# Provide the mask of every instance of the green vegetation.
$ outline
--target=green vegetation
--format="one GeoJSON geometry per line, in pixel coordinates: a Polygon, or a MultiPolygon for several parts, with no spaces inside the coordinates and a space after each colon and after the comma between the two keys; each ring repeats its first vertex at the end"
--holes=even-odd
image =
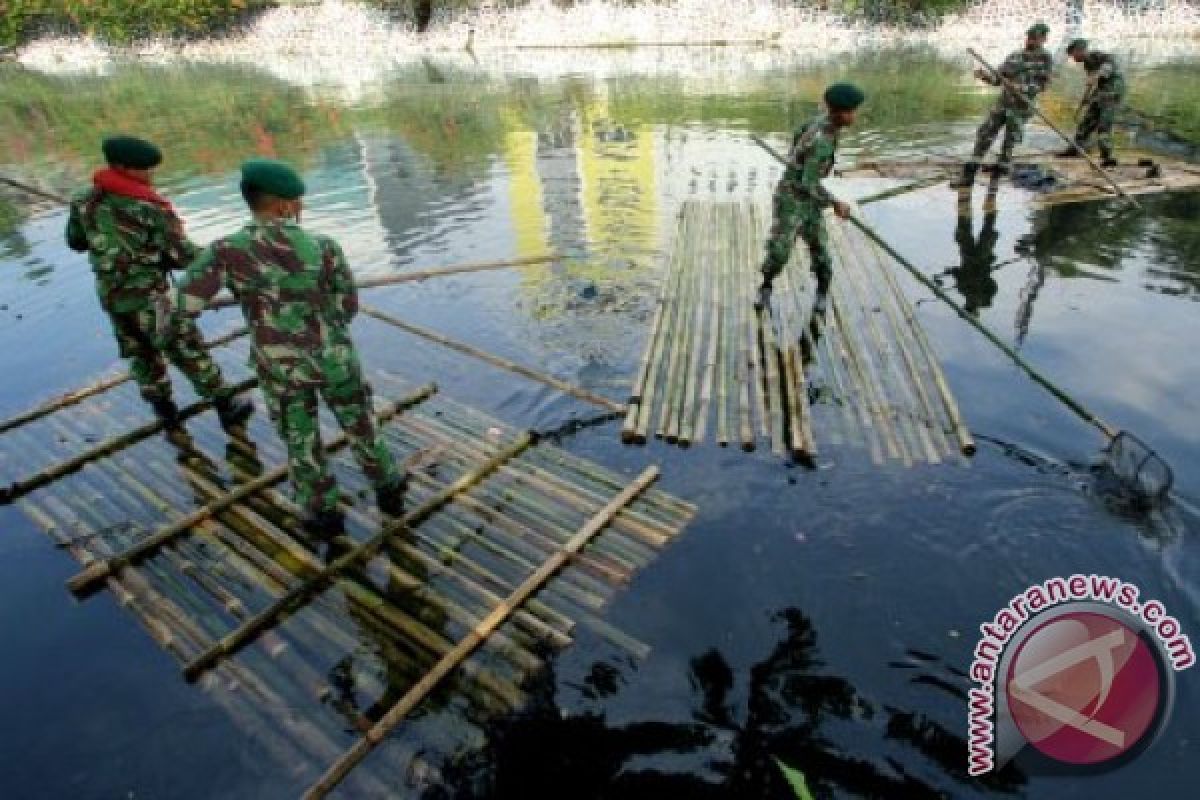
{"type": "Polygon", "coordinates": [[[54,77],[8,67],[0,73],[0,152],[9,153],[12,164],[35,170],[38,164],[50,164],[78,176],[97,161],[99,140],[114,132],[135,133],[169,145],[163,173],[176,179],[197,173],[213,173],[231,169],[249,154],[275,155],[304,162],[317,146],[345,134],[342,112],[338,108],[309,98],[304,91],[252,69],[224,66],[159,68],[129,67],[112,77],[54,77]]]}
{"type": "Polygon", "coordinates": [[[272,0],[0,0],[0,45],[14,45],[45,29],[66,29],[91,34],[112,43],[126,43],[140,38],[157,35],[196,35],[220,30],[240,20],[244,15],[277,4],[272,0]]]}

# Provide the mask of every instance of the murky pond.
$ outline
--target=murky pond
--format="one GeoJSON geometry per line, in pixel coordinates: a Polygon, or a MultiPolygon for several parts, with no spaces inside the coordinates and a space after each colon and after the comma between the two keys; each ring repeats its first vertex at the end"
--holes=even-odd
{"type": "MultiPolygon", "coordinates": [[[[1200,749],[1200,685],[1184,672],[1169,725],[1150,751],[1118,771],[1079,781],[1007,770],[981,782],[966,777],[966,673],[979,626],[1024,587],[1052,576],[1091,572],[1122,577],[1164,603],[1192,636],[1200,636],[1200,522],[1180,504],[1147,514],[1118,506],[1096,491],[1090,467],[1104,443],[933,298],[904,279],[981,447],[968,465],[874,467],[861,451],[825,445],[814,470],[714,446],[625,448],[616,421],[596,418],[594,409],[364,318],[354,326],[366,363],[419,381],[436,380],[446,394],[523,427],[567,430],[562,446],[626,473],[657,462],[665,488],[701,506],[688,532],[619,596],[607,619],[653,649],[634,662],[585,630],[539,680],[529,712],[490,728],[487,741],[444,734],[421,745],[444,775],[425,797],[788,797],[773,757],[802,768],[818,796],[951,797],[1002,794],[1036,797],[1190,796],[1200,749]]],[[[234,173],[247,153],[275,154],[303,166],[309,189],[306,224],[338,237],[360,275],[560,251],[569,258],[552,266],[462,275],[371,292],[371,302],[395,314],[622,401],[641,354],[678,208],[688,198],[736,199],[771,191],[779,171],[746,134],[783,134],[811,114],[820,89],[832,76],[855,76],[872,95],[859,126],[844,139],[842,160],[963,152],[990,96],[965,84],[966,67],[916,52],[886,52],[811,68],[713,75],[535,78],[476,74],[433,64],[399,71],[367,99],[308,93],[254,70],[230,67],[118,68],[108,77],[46,77],[5,67],[0,72],[0,170],[64,189],[86,181],[104,133],[134,129],[163,143],[168,159],[159,179],[201,243],[234,229],[244,217],[234,173]]],[[[940,185],[869,206],[864,213],[887,239],[1102,416],[1150,441],[1173,466],[1181,499],[1200,500],[1200,195],[1149,195],[1139,215],[1108,201],[1033,210],[1027,191],[1003,187],[990,214],[977,191],[971,219],[957,216],[957,194],[940,185]]],[[[75,567],[15,508],[0,508],[0,693],[0,793],[7,797],[292,797],[302,788],[254,748],[107,595],[76,605],[61,584],[75,567]]],[[[0,197],[0,418],[90,381],[117,359],[85,260],[64,247],[64,211],[5,190],[0,197]]],[[[1125,123],[1118,140],[1181,150],[1200,137],[1196,63],[1130,70],[1133,106],[1160,131],[1125,123]]],[[[1066,122],[1082,80],[1068,70],[1046,106],[1066,122]]],[[[1047,129],[1033,129],[1025,146],[1047,150],[1059,145],[1047,129]]],[[[833,179],[830,186],[852,198],[881,188],[833,179]]],[[[223,311],[204,321],[208,332],[225,329],[234,317],[223,311]]],[[[4,478],[21,471],[10,452],[4,478]]]]}

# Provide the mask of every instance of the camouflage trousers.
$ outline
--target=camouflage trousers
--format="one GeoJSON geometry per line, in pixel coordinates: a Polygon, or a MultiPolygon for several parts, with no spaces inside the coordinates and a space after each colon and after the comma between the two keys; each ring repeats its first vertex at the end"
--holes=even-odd
{"type": "Polygon", "coordinates": [[[151,308],[126,312],[107,311],[117,341],[120,357],[130,359],[130,372],[138,384],[142,395],[148,401],[170,398],[172,393],[166,365],[167,360],[181,370],[201,397],[209,399],[230,395],[230,390],[224,386],[221,372],[204,347],[200,333],[192,319],[181,319],[176,322],[164,347],[155,347],[155,311],[151,308]]]}
{"type": "Polygon", "coordinates": [[[776,191],[773,201],[773,221],[766,247],[766,255],[761,269],[764,283],[770,284],[784,268],[791,258],[796,238],[802,238],[808,247],[810,256],[810,268],[816,279],[818,292],[827,293],[832,280],[832,260],[828,248],[828,237],[822,210],[816,203],[806,198],[801,198],[789,191],[776,191]]]}
{"type": "Polygon", "coordinates": [[[973,159],[977,161],[987,153],[1000,131],[1004,131],[999,160],[1003,162],[1011,162],[1012,154],[1017,145],[1023,140],[1024,126],[1033,114],[1027,110],[995,106],[977,129],[975,146],[973,152],[973,159]]]}
{"type": "Polygon", "coordinates": [[[1111,157],[1113,150],[1112,130],[1122,97],[1118,94],[1106,93],[1095,98],[1088,104],[1083,118],[1078,125],[1075,135],[1075,142],[1085,150],[1094,134],[1103,157],[1111,157]]]}
{"type": "Polygon", "coordinates": [[[299,388],[276,384],[260,376],[260,384],[266,399],[269,413],[286,445],[289,473],[297,504],[312,512],[336,509],[340,497],[335,478],[329,470],[318,421],[318,395],[323,399],[346,435],[353,454],[369,480],[376,489],[393,484],[399,477],[392,454],[377,432],[369,387],[363,380],[356,359],[337,379],[324,385],[299,388]]]}

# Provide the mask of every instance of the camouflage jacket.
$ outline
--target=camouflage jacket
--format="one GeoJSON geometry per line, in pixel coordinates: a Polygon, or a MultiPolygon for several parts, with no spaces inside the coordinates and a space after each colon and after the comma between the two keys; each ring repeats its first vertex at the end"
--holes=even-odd
{"type": "Polygon", "coordinates": [[[1123,95],[1125,87],[1124,79],[1113,57],[1109,54],[1097,51],[1089,51],[1084,58],[1083,65],[1089,81],[1095,86],[1094,92],[1097,98],[1104,95],[1113,96],[1123,95]]]}
{"type": "MultiPolygon", "coordinates": [[[[1034,50],[1023,49],[1011,53],[997,70],[1000,75],[1016,86],[1027,100],[1031,101],[1046,88],[1050,81],[1054,62],[1049,52],[1040,47],[1034,50]]],[[[1023,110],[1027,107],[1020,99],[1007,90],[1001,93],[998,104],[1004,108],[1023,110]]],[[[988,83],[999,86],[1003,83],[993,76],[989,76],[988,83]]]]}
{"type": "Polygon", "coordinates": [[[786,169],[777,191],[787,191],[799,198],[812,198],[820,208],[832,205],[833,197],[820,181],[828,175],[833,167],[838,140],[838,131],[826,114],[821,114],[795,131],[793,142],[788,154],[789,165],[786,169]]]}
{"type": "Polygon", "coordinates": [[[255,219],[238,232],[217,240],[203,250],[180,281],[175,307],[176,313],[199,314],[223,286],[228,288],[240,305],[253,335],[250,361],[263,381],[286,387],[321,386],[347,379],[340,371],[356,369],[357,361],[347,327],[359,309],[355,282],[340,246],[329,237],[309,234],[292,222],[255,219]]]}
{"type": "Polygon", "coordinates": [[[154,295],[167,289],[167,271],[185,267],[195,257],[196,247],[185,235],[181,220],[173,213],[154,204],[90,188],[73,195],[65,234],[68,245],[78,252],[87,251],[96,279],[98,295],[104,308],[111,312],[131,312],[152,308],[154,295]]]}

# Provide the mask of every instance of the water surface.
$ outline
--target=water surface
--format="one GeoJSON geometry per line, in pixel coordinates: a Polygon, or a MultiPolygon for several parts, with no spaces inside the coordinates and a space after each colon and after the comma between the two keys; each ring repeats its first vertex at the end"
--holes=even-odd
{"type": "MultiPolygon", "coordinates": [[[[618,598],[609,620],[654,648],[648,660],[633,662],[587,632],[552,665],[530,713],[495,727],[485,748],[433,741],[426,755],[444,764],[446,784],[425,790],[430,797],[787,797],[772,756],[803,769],[819,796],[1117,798],[1152,789],[1158,796],[1186,796],[1200,748],[1196,676],[1183,673],[1171,725],[1150,751],[1117,773],[1075,782],[1011,770],[979,783],[965,777],[965,674],[977,626],[1026,585],[1060,574],[1099,572],[1137,583],[1200,637],[1198,522],[1179,506],[1145,515],[1105,501],[1090,474],[1102,441],[907,277],[903,277],[981,447],[969,466],[873,467],[864,452],[825,445],[815,470],[706,445],[683,452],[659,443],[632,449],[618,444],[619,421],[590,425],[563,439],[564,447],[627,473],[658,462],[663,487],[701,505],[696,523],[618,598]]],[[[200,243],[235,229],[245,216],[236,191],[236,164],[251,152],[286,157],[305,168],[308,225],[338,237],[360,275],[558,250],[570,257],[554,267],[474,274],[373,292],[370,301],[403,317],[620,399],[640,356],[677,210],[684,199],[766,197],[779,171],[745,134],[780,136],[813,113],[820,88],[834,76],[855,76],[873,98],[843,147],[843,159],[963,152],[990,97],[965,83],[966,68],[917,53],[888,52],[804,69],[738,75],[494,78],[437,66],[397,71],[371,102],[353,103],[291,87],[263,73],[227,67],[120,68],[104,79],[0,72],[0,168],[62,189],[86,181],[102,134],[135,128],[167,145],[162,181],[200,243]]],[[[1174,466],[1179,495],[1195,501],[1200,492],[1199,194],[1148,196],[1144,215],[1122,215],[1114,202],[1033,210],[1028,192],[1004,187],[989,221],[978,192],[969,221],[956,216],[957,196],[943,185],[868,207],[865,215],[890,241],[1104,418],[1140,434],[1174,466]]],[[[255,752],[107,595],[75,605],[61,586],[75,566],[13,508],[0,509],[0,629],[6,642],[0,680],[7,706],[0,730],[0,787],[5,797],[291,797],[299,791],[255,752]]],[[[113,366],[117,357],[84,260],[62,244],[63,211],[0,192],[0,417],[82,384],[113,366]]],[[[366,363],[421,381],[435,378],[446,393],[519,425],[547,430],[595,416],[595,410],[362,318],[354,326],[366,363]]],[[[1122,126],[1119,140],[1173,146],[1161,128],[1198,140],[1195,63],[1132,71],[1133,104],[1161,130],[1122,126]]],[[[1081,80],[1069,71],[1046,106],[1068,118],[1081,80]]],[[[867,195],[879,186],[833,180],[846,197],[867,195]]],[[[1057,148],[1052,133],[1034,130],[1027,146],[1057,148]]],[[[210,332],[229,324],[227,313],[204,321],[210,332]]]]}

